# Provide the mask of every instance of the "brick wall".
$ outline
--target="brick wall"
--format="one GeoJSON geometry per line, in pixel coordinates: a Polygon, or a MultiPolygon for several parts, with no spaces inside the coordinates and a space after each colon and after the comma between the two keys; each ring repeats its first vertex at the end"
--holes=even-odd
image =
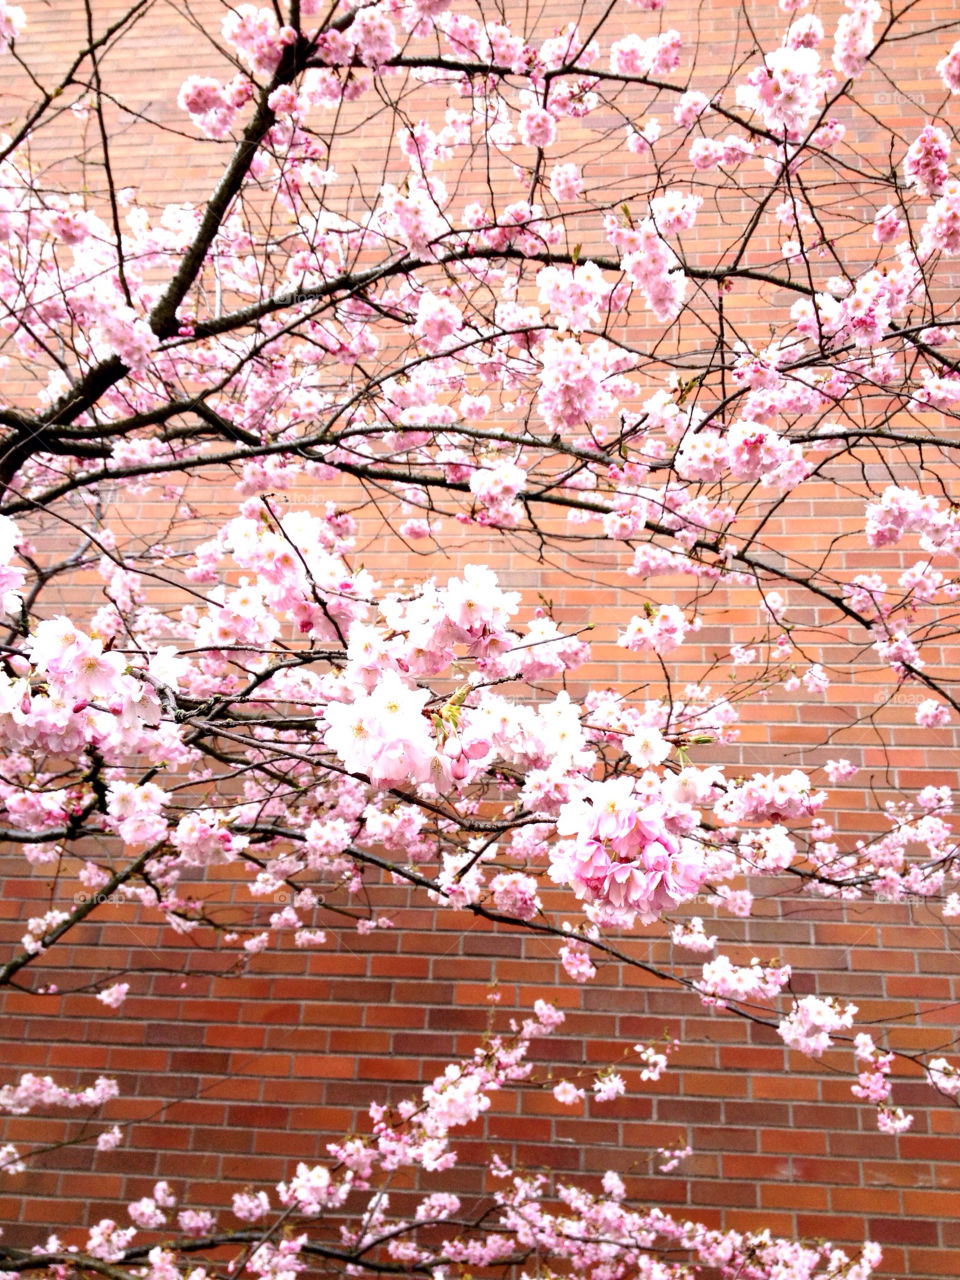
{"type": "MultiPolygon", "coordinates": [[[[703,1007],[695,996],[636,967],[609,962],[586,989],[561,980],[554,946],[535,937],[491,928],[384,884],[370,883],[370,904],[397,926],[365,936],[325,918],[330,944],[316,955],[281,949],[254,958],[242,972],[203,936],[180,937],[130,906],[99,911],[38,967],[44,983],[74,994],[42,996],[15,990],[4,995],[4,1078],[27,1068],[85,1082],[101,1071],[118,1077],[122,1095],[106,1114],[129,1127],[122,1148],[106,1154],[78,1144],[38,1158],[29,1172],[0,1184],[0,1211],[10,1243],[114,1215],[163,1176],[194,1206],[221,1206],[232,1189],[288,1177],[297,1161],[323,1159],[327,1141],[362,1125],[368,1101],[413,1093],[446,1062],[545,991],[568,1012],[564,1032],[541,1047],[539,1078],[517,1094],[504,1094],[462,1145],[462,1162],[443,1187],[480,1194],[482,1165],[491,1146],[523,1165],[591,1177],[610,1166],[628,1175],[631,1196],[705,1221],[856,1242],[869,1235],[885,1245],[885,1274],[918,1280],[955,1275],[960,1233],[960,1114],[905,1071],[893,1100],[916,1113],[914,1129],[897,1139],[877,1133],[873,1111],[851,1098],[847,1058],[814,1063],[789,1053],[770,1031],[703,1007]],[[654,1086],[627,1067],[627,1097],[574,1114],[551,1098],[550,1080],[586,1078],[638,1042],[665,1034],[681,1041],[670,1071],[654,1086]],[[120,1016],[108,1014],[84,987],[107,970],[130,971],[132,992],[120,1016]],[[691,1142],[695,1153],[675,1173],[660,1173],[655,1149],[691,1142]]],[[[749,922],[725,916],[711,925],[734,960],[776,956],[794,966],[796,991],[840,995],[882,1026],[889,1047],[950,1052],[956,1037],[960,994],[954,932],[933,903],[869,904],[813,901],[768,880],[749,922]]],[[[706,754],[738,771],[816,765],[843,753],[864,767],[855,784],[832,796],[833,814],[844,835],[861,832],[879,794],[955,781],[955,733],[915,729],[910,701],[867,661],[845,671],[839,645],[817,655],[840,669],[827,696],[798,702],[780,692],[749,708],[738,744],[706,754]]],[[[409,579],[479,561],[490,563],[531,603],[543,592],[569,627],[594,626],[594,658],[571,688],[612,682],[640,688],[659,677],[616,646],[616,634],[643,599],[689,598],[685,586],[662,579],[651,587],[626,578],[607,547],[585,546],[582,558],[538,560],[524,545],[449,526],[444,556],[404,557],[401,573],[409,579]]],[[[157,7],[111,56],[123,103],[183,128],[173,100],[183,75],[217,60],[197,42],[186,65],[183,6],[157,7]]],[[[862,496],[875,478],[851,469],[791,497],[767,533],[775,550],[805,559],[842,534],[846,574],[862,570],[862,496]]],[[[148,132],[127,116],[117,133],[116,162],[148,199],[201,198],[220,151],[176,133],[148,132]]],[[[919,36],[873,77],[876,114],[904,131],[916,122],[938,38],[919,36]]],[[[717,646],[753,634],[753,597],[714,594],[701,603],[704,625],[676,678],[699,679],[717,646]]],[[[729,5],[668,14],[719,76],[748,36],[729,5]]],[[[79,39],[83,8],[72,3],[52,9],[31,5],[30,61],[49,80],[79,39]]],[[[11,945],[52,886],[14,851],[2,851],[2,939],[11,945]]],[[[631,957],[692,977],[697,968],[654,926],[623,942],[631,957]]],[[[2,1138],[28,1146],[74,1140],[82,1122],[30,1117],[6,1120],[2,1138]]],[[[371,517],[364,529],[364,562],[381,579],[396,577],[400,552],[371,517]]],[[[191,489],[199,534],[232,499],[229,489],[191,489]]],[[[228,914],[252,910],[228,878],[213,879],[201,889],[228,914]]],[[[133,532],[156,523],[166,500],[154,492],[126,511],[133,532]]],[[[345,144],[344,161],[382,167],[386,155],[363,134],[345,144]]],[[[45,162],[70,154],[68,120],[60,133],[37,136],[35,152],[45,162]]],[[[764,298],[740,299],[737,321],[749,333],[763,332],[764,298]]],[[[78,580],[50,599],[49,608],[88,606],[91,584],[78,580]]],[[[625,152],[602,171],[611,187],[634,180],[625,152]]],[[[808,604],[803,626],[837,622],[808,604]]],[[[97,20],[105,22],[122,6],[97,3],[97,20]]],[[[551,7],[551,22],[575,12],[565,4],[551,7]]],[[[766,9],[753,14],[763,30],[773,19],[766,9]]],[[[715,249],[706,223],[701,253],[715,249]]],[[[253,906],[265,919],[276,902],[253,906]]],[[[863,147],[881,145],[865,128],[863,147]]]]}
{"type": "MultiPolygon", "coordinates": [[[[691,994],[617,962],[603,964],[598,980],[582,990],[558,979],[555,948],[538,939],[471,924],[388,887],[370,886],[375,908],[391,915],[397,928],[365,937],[342,929],[318,955],[284,950],[258,956],[245,973],[230,975],[223,957],[199,943],[191,945],[124,909],[78,929],[42,968],[42,977],[66,990],[113,967],[130,971],[132,991],[120,1017],[107,1015],[91,993],[52,998],[8,992],[3,1009],[7,1071],[34,1069],[85,1082],[104,1071],[120,1081],[121,1099],[109,1105],[108,1118],[130,1126],[121,1149],[95,1154],[87,1144],[41,1157],[30,1172],[5,1182],[0,1203],[10,1243],[35,1239],[36,1223],[58,1229],[117,1213],[117,1204],[148,1193],[154,1179],[165,1176],[195,1206],[221,1207],[229,1191],[288,1177],[297,1161],[323,1159],[326,1141],[359,1128],[371,1098],[399,1100],[433,1077],[451,1056],[470,1051],[490,1022],[501,1028],[512,1010],[525,1011],[544,990],[568,1013],[564,1030],[541,1047],[536,1081],[496,1099],[485,1124],[467,1133],[458,1170],[443,1177],[443,1188],[479,1194],[478,1167],[492,1147],[523,1166],[593,1176],[610,1166],[629,1176],[631,1196],[707,1221],[857,1242],[865,1233],[886,1245],[886,1275],[918,1277],[952,1275],[960,1191],[956,1109],[941,1105],[922,1081],[898,1080],[894,1100],[917,1114],[913,1130],[897,1139],[877,1133],[872,1109],[855,1103],[840,1054],[817,1064],[788,1052],[774,1032],[701,1007],[691,994]],[[654,1086],[626,1065],[627,1097],[576,1113],[555,1103],[547,1083],[563,1078],[585,1083],[605,1064],[627,1058],[632,1044],[666,1035],[682,1041],[668,1073],[654,1086]],[[655,1149],[689,1143],[695,1152],[675,1173],[660,1174],[655,1149]]],[[[924,906],[812,903],[766,885],[753,919],[712,923],[735,962],[776,955],[794,966],[794,990],[838,995],[859,1005],[863,1021],[889,1024],[887,1041],[893,1048],[948,1050],[957,1035],[957,971],[950,930],[924,906]]],[[[654,928],[626,943],[630,956],[694,977],[695,966],[654,928]]],[[[5,1139],[26,1144],[76,1136],[81,1125],[31,1117],[6,1121],[5,1139]]],[[[6,918],[43,885],[8,875],[3,898],[6,918]]]]}

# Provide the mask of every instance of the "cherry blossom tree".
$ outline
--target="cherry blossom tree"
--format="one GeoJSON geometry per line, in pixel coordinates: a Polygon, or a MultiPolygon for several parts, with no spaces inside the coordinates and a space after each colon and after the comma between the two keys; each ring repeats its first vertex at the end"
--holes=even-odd
{"type": "MultiPolygon", "coordinates": [[[[743,916],[763,878],[791,879],[810,898],[928,898],[946,918],[960,913],[950,791],[939,786],[883,798],[858,839],[829,822],[828,794],[857,771],[841,753],[821,773],[772,767],[744,777],[716,762],[747,708],[782,691],[810,699],[868,669],[888,698],[915,689],[917,726],[945,727],[960,709],[942,654],[956,640],[960,511],[952,501],[960,394],[952,260],[960,251],[960,183],[952,168],[951,100],[960,90],[959,33],[918,5],[855,0],[822,17],[797,0],[747,13],[735,61],[720,75],[653,0],[584,6],[568,24],[446,0],[175,6],[186,69],[200,49],[205,72],[185,77],[176,102],[134,108],[110,82],[129,39],[158,7],[142,0],[102,18],[86,0],[75,57],[55,82],[34,72],[29,34],[42,6],[0,3],[4,69],[19,87],[0,150],[0,322],[6,394],[0,417],[0,578],[6,629],[0,673],[0,838],[57,888],[0,967],[4,985],[39,992],[43,960],[85,920],[127,902],[250,962],[282,939],[321,953],[332,918],[366,931],[391,925],[366,907],[365,886],[382,876],[430,902],[549,940],[571,983],[590,983],[602,955],[637,964],[630,940],[665,920],[677,945],[705,958],[697,978],[662,970],[696,1002],[769,1026],[799,1055],[834,1054],[889,1136],[911,1125],[894,1094],[899,1059],[911,1058],[943,1096],[960,1095],[960,1060],[893,1053],[845,999],[794,992],[789,965],[718,955],[695,901],[743,916]],[[493,540],[543,563],[604,565],[638,592],[615,642],[640,678],[577,690],[593,636],[504,585],[482,559],[493,540]],[[133,127],[174,134],[211,176],[203,201],[151,203],[122,138],[133,127]],[[692,681],[678,672],[711,601],[737,592],[753,611],[692,681]],[[809,550],[780,537],[791,510],[827,488],[857,510],[809,550]],[[287,894],[267,929],[220,919],[203,894],[208,876],[226,878],[253,898],[287,894]],[[876,105],[906,46],[922,53],[925,111],[892,123],[876,105]],[[365,540],[381,537],[398,571],[379,578],[362,564],[365,540]],[[148,532],[129,519],[146,493],[158,497],[148,532]],[[453,569],[439,555],[456,538],[469,555],[453,569]]],[[[372,1097],[367,1132],[330,1140],[329,1161],[233,1197],[220,1216],[178,1201],[166,1183],[74,1242],[40,1233],[33,1252],[0,1245],[0,1270],[161,1280],[243,1273],[286,1279],[314,1267],[357,1276],[407,1272],[445,1280],[474,1270],[680,1280],[699,1267],[750,1280],[866,1280],[881,1253],[709,1228],[631,1202],[620,1175],[603,1169],[600,1191],[491,1163],[500,1189],[473,1215],[436,1180],[407,1217],[392,1211],[386,1189],[399,1170],[440,1175],[456,1161],[456,1131],[484,1114],[494,1093],[536,1081],[529,1047],[563,1020],[544,999],[396,1107],[372,1097]]],[[[115,1081],[73,1084],[26,1073],[0,1088],[4,1112],[105,1109],[83,1134],[105,1150],[124,1140],[108,1117],[115,1081]]],[[[94,981],[104,1010],[120,1011],[136,975],[100,972],[94,981]]],[[[669,1069],[669,1046],[636,1045],[636,1061],[650,1082],[669,1069]]],[[[0,1176],[15,1177],[32,1153],[9,1143],[0,1152],[0,1176]]],[[[585,1088],[568,1079],[552,1085],[556,1101],[576,1108],[585,1088]]],[[[625,1088],[612,1068],[590,1086],[601,1102],[625,1088]]]]}

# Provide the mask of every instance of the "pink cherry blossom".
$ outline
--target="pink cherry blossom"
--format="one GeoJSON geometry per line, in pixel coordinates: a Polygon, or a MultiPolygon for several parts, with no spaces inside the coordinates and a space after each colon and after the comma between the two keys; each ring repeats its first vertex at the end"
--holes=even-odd
{"type": "Polygon", "coordinates": [[[850,1028],[857,1010],[852,1004],[841,1005],[831,998],[825,999],[813,996],[805,996],[795,1002],[791,1013],[779,1023],[779,1034],[787,1045],[811,1057],[820,1057],[833,1043],[832,1036],[838,1032],[850,1028]]]}
{"type": "Polygon", "coordinates": [[[585,1091],[576,1087],[572,1082],[565,1080],[557,1083],[552,1090],[554,1098],[564,1106],[572,1106],[583,1100],[585,1096],[585,1091]]]}
{"type": "Polygon", "coordinates": [[[844,0],[849,12],[841,16],[837,25],[833,63],[837,70],[847,77],[858,76],[863,71],[874,44],[874,24],[882,17],[882,8],[877,0],[844,0]]]}
{"type": "Polygon", "coordinates": [[[6,50],[9,44],[15,39],[25,25],[25,17],[24,10],[19,6],[8,3],[7,0],[0,0],[0,53],[6,50]]]}
{"type": "Polygon", "coordinates": [[[547,148],[552,144],[556,136],[556,121],[551,112],[544,108],[538,107],[529,107],[521,114],[518,127],[520,139],[525,145],[541,148],[547,148]]]}
{"type": "Polygon", "coordinates": [[[557,203],[566,203],[574,201],[582,194],[584,187],[584,181],[580,169],[575,163],[554,164],[550,176],[550,191],[557,203]]]}
{"type": "Polygon", "coordinates": [[[960,40],[953,45],[949,51],[936,65],[936,70],[941,77],[946,88],[953,94],[960,92],[960,40]]]}
{"type": "Polygon", "coordinates": [[[944,131],[927,123],[908,148],[903,163],[904,176],[907,186],[914,188],[922,196],[939,195],[949,177],[949,163],[950,142],[944,131]]]}

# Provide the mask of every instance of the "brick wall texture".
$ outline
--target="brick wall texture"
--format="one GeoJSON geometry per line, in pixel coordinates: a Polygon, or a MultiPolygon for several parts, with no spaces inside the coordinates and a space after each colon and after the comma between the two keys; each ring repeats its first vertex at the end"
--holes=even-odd
{"type": "MultiPolygon", "coordinates": [[[[127,1127],[123,1146],[106,1154],[79,1143],[37,1158],[28,1172],[0,1183],[0,1216],[10,1243],[114,1216],[165,1176],[193,1207],[224,1205],[230,1191],[288,1177],[297,1162],[323,1160],[327,1141],[362,1126],[369,1100],[406,1097],[484,1033],[545,992],[568,1013],[563,1032],[539,1048],[540,1078],[588,1079],[603,1064],[621,1061],[635,1042],[667,1035],[681,1041],[669,1072],[654,1085],[626,1066],[627,1097],[573,1114],[541,1086],[504,1094],[463,1143],[461,1164],[444,1186],[480,1195],[480,1167],[493,1147],[518,1164],[591,1179],[608,1166],[627,1174],[631,1197],[704,1221],[856,1243],[869,1236],[885,1246],[884,1276],[919,1279],[960,1274],[960,1112],[904,1069],[893,1100],[916,1114],[913,1129],[897,1138],[877,1133],[873,1110],[851,1097],[849,1074],[790,1053],[770,1031],[707,1008],[680,986],[610,960],[585,989],[562,980],[554,944],[474,922],[388,884],[369,884],[370,902],[396,926],[367,936],[327,919],[328,945],[316,954],[274,948],[240,969],[202,934],[179,936],[129,905],[97,911],[43,961],[37,979],[71,993],[51,998],[11,989],[3,997],[3,1082],[26,1068],[85,1083],[101,1072],[117,1077],[122,1093],[106,1114],[127,1127]],[[108,1014],[85,986],[108,970],[130,972],[131,994],[119,1015],[108,1014]],[[689,1143],[695,1153],[674,1172],[660,1173],[655,1149],[689,1143]]],[[[794,966],[794,989],[852,1000],[892,1048],[951,1052],[960,1023],[960,967],[953,930],[934,904],[819,901],[797,895],[792,884],[763,882],[752,919],[721,918],[711,925],[734,960],[778,957],[794,966]]],[[[841,753],[863,767],[856,782],[830,799],[843,836],[863,830],[881,795],[956,781],[955,733],[915,728],[911,700],[866,660],[840,671],[827,694],[797,702],[781,691],[748,707],[739,741],[710,755],[736,772],[817,766],[841,753]]],[[[539,560],[531,548],[453,526],[443,551],[416,558],[384,534],[372,513],[362,539],[364,563],[381,579],[451,573],[466,562],[490,562],[530,603],[547,594],[566,626],[593,625],[594,657],[570,688],[613,682],[655,692],[658,676],[615,645],[616,634],[644,598],[688,600],[690,588],[661,579],[654,590],[626,577],[610,548],[585,544],[578,558],[539,560]]],[[[116,121],[117,184],[136,186],[145,200],[202,199],[223,149],[195,141],[174,101],[185,74],[220,67],[217,52],[191,33],[191,14],[217,30],[222,5],[156,4],[106,62],[117,97],[170,129],[147,128],[131,113],[116,121]]],[[[806,563],[833,538],[851,549],[842,571],[861,572],[862,496],[873,479],[849,464],[792,497],[768,529],[769,545],[806,563]]],[[[935,94],[930,65],[955,36],[919,35],[897,47],[868,83],[879,121],[907,136],[935,94]]],[[[720,77],[748,38],[743,16],[732,0],[695,5],[676,0],[667,21],[697,45],[698,75],[720,77]]],[[[25,53],[42,83],[52,82],[82,38],[83,5],[31,3],[25,53]]],[[[752,633],[752,597],[714,594],[701,605],[705,625],[684,654],[678,679],[700,679],[716,648],[752,633]]],[[[52,887],[13,850],[1,851],[0,937],[13,946],[52,887]]],[[[29,1116],[6,1120],[1,1137],[27,1147],[77,1138],[83,1122],[29,1116]]],[[[689,977],[698,969],[657,926],[624,940],[632,956],[689,977]]],[[[356,163],[361,179],[386,165],[382,124],[374,119],[340,145],[338,166],[356,163]]],[[[250,904],[228,877],[213,877],[197,890],[230,912],[271,914],[278,900],[250,904]]],[[[840,623],[796,596],[803,627],[837,623],[815,656],[828,664],[845,662],[840,623]]],[[[36,159],[69,171],[71,120],[32,143],[36,159]]],[[[209,482],[190,491],[201,526],[232,505],[232,493],[209,482]]],[[[163,518],[165,498],[153,491],[129,502],[129,528],[149,528],[163,518]]],[[[79,580],[48,602],[49,609],[89,607],[91,585],[79,580]]],[[[761,333],[766,322],[764,298],[738,301],[744,333],[761,333]]],[[[602,174],[612,190],[631,183],[632,155],[622,150],[602,174]]],[[[948,7],[931,2],[913,20],[916,32],[953,19],[948,7]]],[[[554,26],[579,15],[579,6],[558,0],[537,21],[554,26]]],[[[781,15],[754,4],[748,12],[761,35],[778,27],[781,15]]],[[[717,202],[716,225],[704,219],[702,253],[721,235],[723,203],[717,202]]],[[[4,119],[16,116],[22,84],[14,75],[4,101],[4,119]]],[[[880,127],[862,132],[864,151],[887,145],[880,127]]],[[[121,6],[93,1],[98,26],[121,6]]],[[[828,31],[840,9],[822,11],[828,31]]]]}

